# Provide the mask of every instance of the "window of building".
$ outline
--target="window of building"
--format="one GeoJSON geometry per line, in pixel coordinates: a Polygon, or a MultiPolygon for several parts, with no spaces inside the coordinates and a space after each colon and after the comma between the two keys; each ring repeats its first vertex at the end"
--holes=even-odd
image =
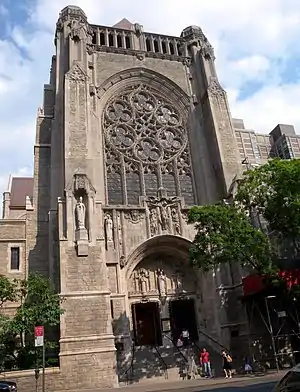
{"type": "Polygon", "coordinates": [[[173,43],[169,43],[170,53],[172,55],[176,54],[175,53],[174,47],[173,43]]]}
{"type": "Polygon", "coordinates": [[[177,47],[178,55],[181,56],[182,54],[181,50],[181,46],[178,42],[177,47]]]}
{"type": "Polygon", "coordinates": [[[19,270],[20,268],[20,248],[18,247],[12,247],[10,250],[11,254],[10,255],[10,269],[13,270],[19,270]]]}
{"type": "Polygon", "coordinates": [[[110,47],[114,46],[113,34],[112,36],[111,32],[108,37],[109,39],[109,45],[110,47]]]}
{"type": "Polygon", "coordinates": [[[117,35],[117,44],[118,48],[121,48],[122,46],[122,39],[120,35],[117,35]]]}
{"type": "Polygon", "coordinates": [[[146,49],[149,53],[151,51],[151,47],[149,38],[147,38],[146,41],[146,49]]]}
{"type": "Polygon", "coordinates": [[[103,32],[101,32],[100,35],[100,45],[104,46],[105,44],[105,36],[103,32]]]}
{"type": "Polygon", "coordinates": [[[131,47],[130,39],[128,35],[127,37],[126,35],[125,40],[126,49],[130,49],[131,47]]]}

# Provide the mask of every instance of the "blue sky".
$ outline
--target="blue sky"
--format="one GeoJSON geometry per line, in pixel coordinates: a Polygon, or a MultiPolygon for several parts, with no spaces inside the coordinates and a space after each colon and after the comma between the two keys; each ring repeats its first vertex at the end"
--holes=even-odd
{"type": "MultiPolygon", "coordinates": [[[[94,24],[113,25],[124,17],[133,22],[140,22],[146,31],[159,32],[165,34],[179,35],[184,28],[190,25],[200,25],[215,49],[217,70],[222,84],[227,91],[232,115],[238,118],[243,118],[247,127],[266,134],[278,123],[294,124],[300,134],[300,44],[300,0],[184,0],[154,0],[150,1],[132,0],[128,1],[112,0],[106,2],[98,0],[74,0],[70,3],[81,7],[86,13],[90,22],[94,24]]],[[[51,56],[56,52],[53,43],[55,24],[60,10],[70,2],[59,0],[0,0],[0,130],[1,134],[0,153],[0,193],[4,190],[10,172],[14,175],[31,175],[32,171],[36,110],[42,103],[43,84],[48,82],[51,56]]]]}

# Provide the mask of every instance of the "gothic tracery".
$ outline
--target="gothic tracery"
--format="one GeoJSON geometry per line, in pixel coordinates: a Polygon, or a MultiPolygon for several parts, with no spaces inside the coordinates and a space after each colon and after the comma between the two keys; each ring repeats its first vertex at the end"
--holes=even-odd
{"type": "Polygon", "coordinates": [[[180,113],[170,102],[148,86],[142,84],[129,87],[123,91],[120,95],[109,102],[104,111],[103,121],[106,150],[106,160],[108,199],[108,204],[138,204],[140,195],[154,195],[162,185],[170,195],[184,196],[186,204],[193,204],[194,200],[193,195],[192,178],[186,120],[184,113],[180,113]]]}

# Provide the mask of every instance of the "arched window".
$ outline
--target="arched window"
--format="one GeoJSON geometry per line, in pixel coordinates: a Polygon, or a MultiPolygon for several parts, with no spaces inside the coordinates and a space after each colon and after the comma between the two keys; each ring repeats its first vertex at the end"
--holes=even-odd
{"type": "Polygon", "coordinates": [[[169,196],[183,196],[186,204],[190,205],[194,204],[194,195],[188,138],[186,117],[178,110],[174,104],[155,90],[144,84],[129,86],[116,97],[109,101],[104,111],[103,122],[106,151],[106,182],[108,199],[107,204],[117,204],[138,205],[140,201],[140,196],[156,196],[159,188],[165,188],[169,196]]]}

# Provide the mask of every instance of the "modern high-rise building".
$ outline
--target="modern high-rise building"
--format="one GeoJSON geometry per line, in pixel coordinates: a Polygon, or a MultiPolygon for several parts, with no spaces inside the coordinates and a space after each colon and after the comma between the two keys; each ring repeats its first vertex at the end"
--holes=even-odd
{"type": "MultiPolygon", "coordinates": [[[[52,278],[64,299],[60,331],[60,368],[46,372],[46,383],[52,391],[104,388],[118,385],[132,377],[138,380],[160,377],[180,378],[187,354],[186,349],[177,347],[176,343],[184,329],[189,329],[190,339],[209,349],[216,372],[221,366],[220,351],[223,347],[230,349],[238,365],[248,348],[246,315],[236,298],[241,292],[241,275],[238,268],[226,266],[210,274],[194,270],[189,263],[189,248],[195,234],[195,229],[187,224],[187,214],[192,205],[213,203],[227,196],[233,182],[242,170],[241,162],[247,157],[251,162],[265,162],[275,147],[278,155],[287,153],[284,144],[299,152],[298,138],[292,134],[293,127],[277,126],[270,137],[245,130],[242,120],[232,120],[226,95],[218,80],[213,49],[199,26],[189,26],[178,37],[146,32],[141,25],[124,20],[111,27],[90,24],[84,12],[79,7],[69,6],[61,11],[56,27],[55,40],[56,52],[52,59],[49,83],[44,86],[44,103],[38,111],[34,152],[34,178],[13,178],[4,196],[3,218],[0,222],[0,273],[13,277],[26,277],[29,271],[37,271],[52,278]]],[[[21,378],[28,391],[34,388],[34,376],[21,378]]]]}
{"type": "Polygon", "coordinates": [[[268,159],[277,157],[284,159],[300,158],[300,136],[296,134],[294,127],[291,125],[279,124],[268,134],[259,134],[252,130],[246,129],[243,120],[239,119],[232,119],[241,160],[243,161],[247,160],[251,164],[262,164],[266,163],[268,159]]]}

